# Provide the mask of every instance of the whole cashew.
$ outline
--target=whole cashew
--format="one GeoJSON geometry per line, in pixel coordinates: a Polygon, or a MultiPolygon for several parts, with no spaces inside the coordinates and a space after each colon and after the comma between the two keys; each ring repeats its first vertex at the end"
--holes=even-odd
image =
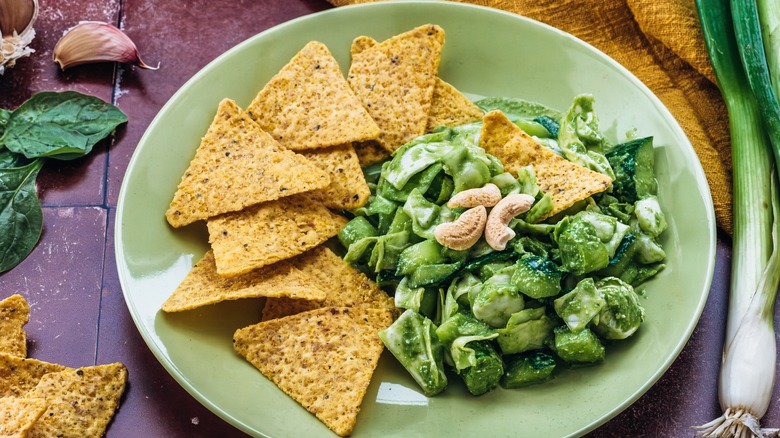
{"type": "Polygon", "coordinates": [[[534,202],[534,198],[526,194],[510,194],[499,201],[491,211],[487,219],[485,229],[485,239],[489,246],[495,250],[500,251],[505,249],[507,244],[516,234],[508,225],[511,220],[519,214],[528,211],[534,202]]]}
{"type": "Polygon", "coordinates": [[[482,235],[487,219],[487,214],[485,206],[479,205],[463,212],[456,221],[439,224],[434,231],[434,235],[438,243],[448,248],[456,250],[464,250],[469,248],[475,244],[482,235]]]}
{"type": "Polygon", "coordinates": [[[502,197],[500,189],[494,183],[489,183],[480,188],[475,188],[462,191],[456,194],[448,201],[447,206],[451,208],[463,207],[468,208],[474,207],[480,205],[487,207],[493,207],[500,201],[502,197]]]}

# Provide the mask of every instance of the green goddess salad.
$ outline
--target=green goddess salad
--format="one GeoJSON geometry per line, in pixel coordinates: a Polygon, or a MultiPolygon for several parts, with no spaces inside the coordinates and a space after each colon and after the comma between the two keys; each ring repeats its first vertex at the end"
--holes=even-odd
{"type": "Polygon", "coordinates": [[[667,226],[656,196],[652,137],[638,138],[630,132],[625,143],[611,144],[599,128],[591,95],[580,95],[565,113],[520,99],[489,98],[476,102],[485,112],[498,110],[545,148],[568,160],[609,177],[611,187],[550,216],[553,205],[550,194],[541,191],[531,164],[509,173],[502,162],[480,147],[481,121],[450,128],[441,127],[402,146],[389,159],[363,169],[373,195],[365,206],[350,212],[353,217],[337,237],[346,249],[345,260],[365,272],[393,296],[401,314],[391,326],[379,333],[383,342],[429,397],[443,391],[451,380],[460,378],[472,395],[481,395],[497,387],[512,388],[549,381],[559,369],[595,364],[604,360],[610,344],[629,338],[643,322],[644,312],[638,293],[640,286],[663,269],[665,254],[657,239],[667,226]]]}

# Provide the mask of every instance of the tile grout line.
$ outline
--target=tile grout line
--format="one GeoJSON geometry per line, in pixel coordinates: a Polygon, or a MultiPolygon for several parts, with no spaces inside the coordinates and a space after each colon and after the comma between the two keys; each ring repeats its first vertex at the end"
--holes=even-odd
{"type": "MultiPolygon", "coordinates": [[[[112,135],[110,144],[106,147],[105,165],[103,177],[104,187],[103,202],[101,206],[106,211],[105,226],[105,232],[102,261],[103,259],[99,293],[98,308],[98,312],[96,324],[96,335],[95,342],[94,359],[93,363],[97,366],[100,350],[100,331],[103,308],[103,294],[105,286],[106,270],[108,265],[107,260],[109,253],[108,249],[109,245],[110,227],[111,222],[110,217],[112,211],[109,200],[109,185],[110,163],[111,148],[116,138],[112,135]]],[[[115,62],[111,81],[112,85],[111,100],[112,105],[116,105],[118,100],[117,95],[118,89],[120,85],[121,75],[120,70],[122,66],[115,62]]],[[[116,26],[122,30],[124,7],[124,0],[118,0],[118,6],[116,22],[116,26]]]]}

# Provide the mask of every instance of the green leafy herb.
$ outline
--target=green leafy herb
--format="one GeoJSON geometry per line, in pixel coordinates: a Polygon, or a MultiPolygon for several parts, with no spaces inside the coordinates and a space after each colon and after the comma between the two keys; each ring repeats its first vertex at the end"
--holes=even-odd
{"type": "Polygon", "coordinates": [[[43,160],[36,160],[25,166],[0,169],[0,227],[3,231],[0,235],[0,273],[8,270],[20,263],[31,251],[39,239],[42,228],[42,213],[35,187],[35,179],[43,164],[43,160]]]}
{"type": "Polygon", "coordinates": [[[85,95],[71,91],[63,92],[42,92],[35,95],[9,115],[0,143],[11,151],[21,154],[28,158],[51,157],[63,160],[69,160],[88,154],[96,143],[113,132],[118,125],[127,121],[127,117],[117,108],[96,97],[85,95]]]}
{"type": "Polygon", "coordinates": [[[96,143],[112,133],[118,125],[127,121],[127,117],[116,107],[95,97],[71,91],[61,92],[40,92],[13,111],[0,109],[0,230],[0,273],[9,270],[26,258],[39,240],[42,229],[42,213],[35,186],[37,176],[47,157],[63,160],[70,160],[88,154],[96,143]]]}

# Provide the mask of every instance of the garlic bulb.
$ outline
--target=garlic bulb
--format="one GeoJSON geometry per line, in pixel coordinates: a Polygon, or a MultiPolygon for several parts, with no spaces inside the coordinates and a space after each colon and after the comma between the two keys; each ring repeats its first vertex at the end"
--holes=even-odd
{"type": "Polygon", "coordinates": [[[35,35],[33,27],[38,15],[38,0],[0,0],[0,75],[4,74],[6,68],[12,68],[18,59],[28,56],[35,51],[29,46],[35,35]]]}
{"type": "Polygon", "coordinates": [[[132,63],[144,69],[156,70],[160,66],[152,67],[146,64],[141,60],[136,46],[131,39],[118,28],[107,23],[92,21],[84,21],[67,31],[54,47],[53,58],[62,70],[79,65],[89,63],[113,61],[127,63],[132,63]]]}

